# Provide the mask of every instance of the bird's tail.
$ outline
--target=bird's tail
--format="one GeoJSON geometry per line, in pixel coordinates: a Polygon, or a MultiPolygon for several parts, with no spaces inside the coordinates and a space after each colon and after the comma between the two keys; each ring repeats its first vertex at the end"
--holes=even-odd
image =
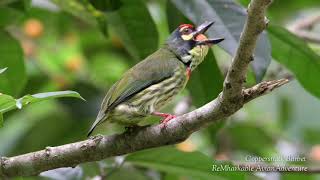
{"type": "Polygon", "coordinates": [[[125,130],[125,126],[121,124],[115,122],[111,123],[109,118],[108,120],[108,115],[99,116],[99,114],[96,120],[90,129],[87,135],[89,137],[93,132],[105,135],[120,134],[124,132],[125,130]]]}
{"type": "Polygon", "coordinates": [[[91,127],[87,134],[87,137],[89,137],[93,132],[97,126],[97,125],[101,123],[107,119],[106,117],[107,115],[103,113],[103,115],[100,111],[95,121],[91,127]]]}

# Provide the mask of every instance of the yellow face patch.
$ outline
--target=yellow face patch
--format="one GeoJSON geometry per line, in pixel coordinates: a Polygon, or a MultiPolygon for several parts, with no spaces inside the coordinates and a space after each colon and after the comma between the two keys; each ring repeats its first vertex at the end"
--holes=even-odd
{"type": "Polygon", "coordinates": [[[192,34],[187,34],[189,35],[182,35],[181,38],[186,41],[190,40],[194,37],[193,36],[192,34]]]}

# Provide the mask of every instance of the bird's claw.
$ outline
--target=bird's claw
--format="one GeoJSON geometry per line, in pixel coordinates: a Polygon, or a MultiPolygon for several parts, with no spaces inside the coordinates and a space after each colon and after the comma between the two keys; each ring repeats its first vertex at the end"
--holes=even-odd
{"type": "Polygon", "coordinates": [[[171,120],[177,117],[174,115],[169,114],[162,120],[161,121],[161,126],[162,128],[166,127],[166,124],[171,120]]]}
{"type": "Polygon", "coordinates": [[[165,119],[161,120],[161,128],[165,127],[167,122],[168,122],[172,119],[176,118],[176,116],[171,114],[156,112],[154,112],[153,115],[162,117],[165,119]]]}

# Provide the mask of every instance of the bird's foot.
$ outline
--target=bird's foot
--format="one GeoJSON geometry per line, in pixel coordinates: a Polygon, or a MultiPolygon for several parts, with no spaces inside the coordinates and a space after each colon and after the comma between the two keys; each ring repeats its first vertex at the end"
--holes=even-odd
{"type": "Polygon", "coordinates": [[[189,67],[188,66],[186,72],[187,70],[186,74],[187,72],[187,78],[190,79],[191,73],[191,68],[189,67]]]}
{"type": "Polygon", "coordinates": [[[159,116],[164,118],[165,119],[161,120],[162,128],[166,126],[167,122],[168,122],[173,119],[177,117],[176,116],[171,114],[163,113],[156,112],[152,114],[155,114],[153,115],[159,116]]]}

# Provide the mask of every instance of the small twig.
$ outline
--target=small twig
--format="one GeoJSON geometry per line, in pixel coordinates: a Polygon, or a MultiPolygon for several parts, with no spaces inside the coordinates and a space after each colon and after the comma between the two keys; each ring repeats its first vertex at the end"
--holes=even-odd
{"type": "Polygon", "coordinates": [[[244,100],[245,104],[246,103],[258,97],[266,94],[269,93],[274,90],[274,89],[279,87],[283,85],[288,83],[290,81],[287,79],[278,79],[280,80],[276,80],[270,81],[262,82],[250,88],[243,90],[244,100]]]}

